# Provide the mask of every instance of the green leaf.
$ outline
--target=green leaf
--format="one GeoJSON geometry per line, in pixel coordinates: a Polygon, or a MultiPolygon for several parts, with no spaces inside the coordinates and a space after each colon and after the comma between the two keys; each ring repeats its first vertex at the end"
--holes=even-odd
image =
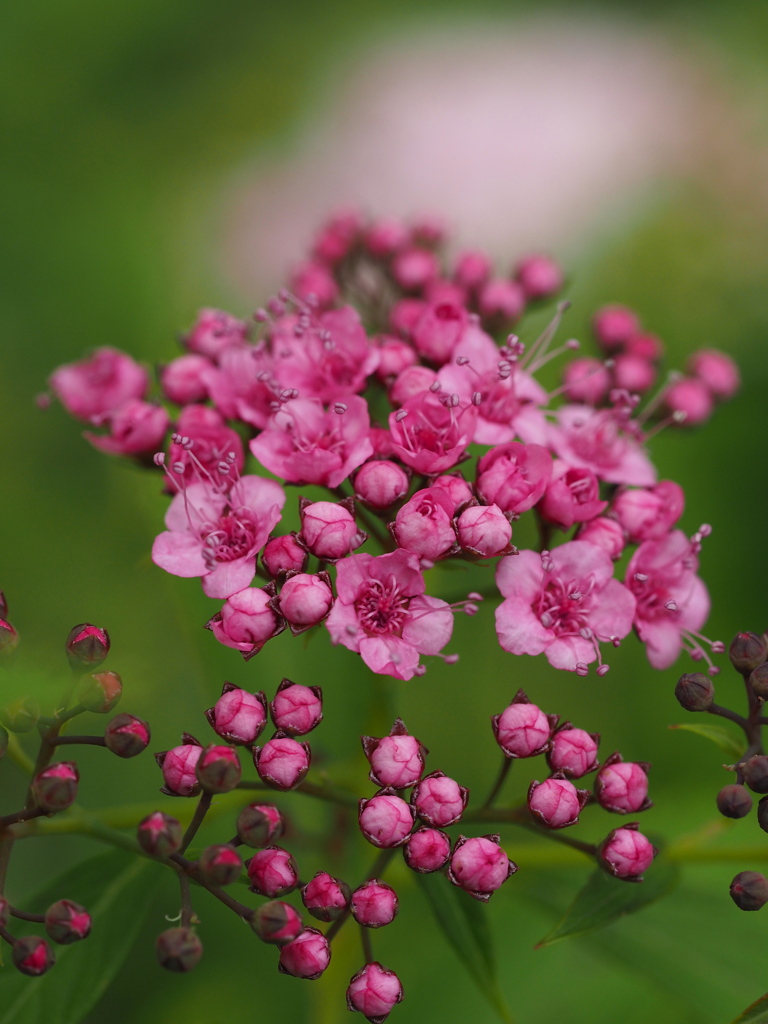
{"type": "Polygon", "coordinates": [[[505,1024],[511,1024],[512,1017],[498,980],[493,942],[485,907],[467,893],[452,885],[440,873],[426,875],[416,874],[415,877],[447,941],[451,946],[479,989],[505,1024]]]}
{"type": "Polygon", "coordinates": [[[536,945],[537,949],[550,945],[568,937],[585,933],[604,926],[627,914],[637,911],[670,892],[679,880],[679,867],[671,863],[659,861],[651,868],[643,882],[633,883],[614,878],[600,869],[593,873],[578,894],[560,922],[536,945]]]}
{"type": "MultiPolygon", "coordinates": [[[[102,995],[127,958],[162,875],[158,867],[148,860],[117,850],[84,861],[50,881],[24,904],[40,912],[60,898],[70,898],[84,905],[94,919],[91,936],[81,942],[65,946],[55,946],[56,963],[49,973],[38,979],[25,976],[9,966],[0,972],[0,1024],[75,1024],[83,1018],[102,995]]],[[[24,934],[41,930],[42,926],[25,927],[24,934]]]]}
{"type": "Polygon", "coordinates": [[[733,1024],[768,1024],[768,993],[751,1005],[740,1014],[733,1024]]]}
{"type": "Polygon", "coordinates": [[[740,759],[744,751],[744,742],[737,737],[731,729],[706,722],[695,722],[668,726],[673,730],[685,730],[707,738],[713,742],[734,762],[740,759]]]}

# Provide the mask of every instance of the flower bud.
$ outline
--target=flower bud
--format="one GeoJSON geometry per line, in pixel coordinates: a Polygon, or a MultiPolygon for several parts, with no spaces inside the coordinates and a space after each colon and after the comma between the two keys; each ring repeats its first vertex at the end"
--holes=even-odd
{"type": "Polygon", "coordinates": [[[221,611],[212,617],[206,625],[221,644],[240,651],[246,660],[256,655],[269,640],[279,634],[285,627],[285,622],[273,607],[275,592],[275,585],[271,583],[262,588],[248,587],[230,596],[222,607],[221,611]]]}
{"type": "Polygon", "coordinates": [[[753,800],[742,784],[728,784],[718,792],[716,800],[718,809],[722,815],[735,819],[743,818],[751,811],[753,800]]]}
{"type": "Polygon", "coordinates": [[[600,360],[592,357],[572,359],[565,367],[563,371],[563,383],[565,393],[570,401],[596,405],[609,391],[611,384],[611,379],[609,371],[600,360]]]}
{"type": "Polygon", "coordinates": [[[394,1006],[403,1000],[403,990],[401,982],[394,972],[384,967],[378,962],[374,961],[367,964],[354,975],[350,981],[346,994],[348,1010],[361,1012],[373,1024],[382,1024],[394,1006]]]}
{"type": "Polygon", "coordinates": [[[640,323],[636,314],[630,309],[621,305],[616,304],[603,307],[594,315],[592,323],[593,330],[600,347],[607,351],[612,351],[618,348],[622,348],[640,329],[640,323]]]}
{"type": "Polygon", "coordinates": [[[468,838],[462,835],[458,838],[448,869],[448,878],[455,885],[465,890],[480,901],[487,902],[492,894],[517,870],[517,866],[511,862],[501,847],[498,835],[489,835],[481,837],[468,838]]]}
{"type": "Polygon", "coordinates": [[[272,719],[277,729],[291,736],[306,734],[316,727],[322,719],[322,690],[315,686],[309,687],[293,683],[287,679],[283,679],[270,706],[272,719]]]}
{"type": "Polygon", "coordinates": [[[580,778],[596,768],[598,763],[596,758],[599,736],[574,727],[567,722],[553,735],[551,747],[547,754],[547,761],[552,770],[570,778],[580,778]]]}
{"type": "Polygon", "coordinates": [[[257,851],[246,864],[251,890],[259,894],[273,898],[285,895],[293,891],[298,883],[298,868],[292,855],[286,850],[277,846],[271,846],[257,851]]]}
{"type": "Polygon", "coordinates": [[[416,815],[433,827],[444,827],[459,821],[467,804],[468,790],[440,771],[435,771],[426,776],[414,788],[411,795],[411,801],[416,815]]]}
{"type": "Polygon", "coordinates": [[[283,901],[274,900],[261,905],[255,910],[248,920],[252,928],[262,941],[272,944],[281,945],[293,941],[304,929],[303,919],[293,906],[283,901]]]}
{"type": "Polygon", "coordinates": [[[205,712],[206,718],[219,736],[231,743],[249,745],[255,741],[264,729],[267,721],[267,704],[265,694],[261,691],[254,694],[225,681],[221,696],[214,706],[205,712]]]}
{"type": "Polygon", "coordinates": [[[484,558],[492,557],[504,553],[508,548],[512,535],[512,526],[497,505],[491,504],[486,506],[480,505],[469,506],[461,513],[456,521],[459,543],[463,549],[484,558]]]}
{"type": "Polygon", "coordinates": [[[13,625],[4,618],[0,616],[0,659],[6,660],[9,665],[15,656],[19,641],[19,636],[18,632],[13,625]]]}
{"type": "Polygon", "coordinates": [[[713,704],[715,691],[714,686],[710,678],[702,673],[686,673],[681,676],[675,688],[675,696],[682,707],[689,711],[705,711],[713,704]]]}
{"type": "Polygon", "coordinates": [[[206,793],[219,794],[228,792],[235,788],[241,779],[242,771],[238,755],[234,747],[215,744],[211,744],[202,751],[196,762],[195,770],[198,781],[206,793]]]}
{"type": "Polygon", "coordinates": [[[344,913],[350,901],[351,891],[346,882],[333,877],[326,872],[318,872],[311,881],[302,888],[301,893],[304,905],[311,915],[319,920],[326,922],[334,921],[344,913]]]}
{"type": "Polygon", "coordinates": [[[17,969],[23,974],[34,977],[38,977],[46,973],[55,964],[55,957],[47,941],[38,936],[26,936],[16,941],[12,948],[12,960],[17,969]]]}
{"type": "Polygon", "coordinates": [[[278,789],[289,790],[296,788],[306,776],[310,766],[311,752],[309,745],[278,734],[261,748],[255,747],[253,751],[254,764],[262,780],[278,789]]]}
{"type": "Polygon", "coordinates": [[[704,384],[716,398],[725,399],[732,397],[738,389],[740,384],[739,373],[737,366],[727,355],[717,350],[702,350],[693,354],[688,361],[688,368],[691,373],[704,384]]]}
{"type": "Polygon", "coordinates": [[[687,426],[697,425],[706,421],[710,416],[713,410],[713,399],[711,393],[702,382],[694,378],[683,378],[676,381],[667,387],[663,394],[664,405],[672,413],[684,414],[683,423],[687,426]]]}
{"type": "Polygon", "coordinates": [[[275,576],[286,573],[290,571],[303,572],[307,564],[308,554],[305,548],[300,545],[293,534],[289,534],[275,537],[269,540],[265,546],[262,555],[262,561],[270,575],[275,576]]]}
{"type": "MultiPolygon", "coordinates": [[[[379,354],[379,362],[376,373],[381,382],[387,383],[400,374],[406,368],[416,363],[418,356],[412,346],[400,338],[384,335],[379,338],[378,350],[379,354]]],[[[406,313],[405,320],[417,319],[421,316],[422,303],[417,300],[404,300],[406,307],[406,313]],[[408,308],[413,303],[418,307],[418,312],[408,308]]],[[[403,311],[401,302],[392,307],[390,316],[392,320],[401,319],[403,311]]],[[[408,324],[401,325],[405,333],[409,333],[408,324]]]]}
{"type": "Polygon", "coordinates": [[[359,924],[367,927],[376,928],[390,924],[399,911],[399,902],[396,892],[388,885],[376,879],[371,879],[356,889],[351,895],[351,912],[354,918],[359,924]]]}
{"type": "Polygon", "coordinates": [[[202,944],[197,934],[191,927],[176,927],[168,929],[159,935],[156,940],[156,951],[159,964],[166,969],[178,973],[186,973],[195,968],[201,958],[203,950],[202,944]]]}
{"type": "Polygon", "coordinates": [[[768,793],[768,756],[764,755],[755,755],[739,766],[741,770],[744,781],[754,793],[768,793]]]}
{"type": "Polygon", "coordinates": [[[750,672],[758,667],[766,658],[766,649],[764,639],[752,633],[737,633],[729,647],[729,657],[734,668],[742,672],[750,672]]]}
{"type": "Polygon", "coordinates": [[[421,557],[432,561],[441,557],[451,550],[457,542],[452,520],[454,508],[450,495],[440,488],[431,487],[416,492],[411,499],[398,510],[392,531],[399,546],[421,557]]]}
{"type": "Polygon", "coordinates": [[[25,733],[31,731],[38,722],[40,715],[39,704],[35,698],[18,698],[0,708],[0,721],[10,732],[19,733],[25,733]]]}
{"type": "Polygon", "coordinates": [[[535,705],[529,702],[524,692],[520,690],[511,703],[501,714],[491,718],[495,739],[507,757],[530,757],[540,754],[549,748],[551,733],[557,722],[557,716],[548,716],[535,705]]]}
{"type": "Polygon", "coordinates": [[[89,935],[92,925],[92,918],[85,908],[71,900],[63,899],[52,904],[45,912],[45,926],[47,933],[52,940],[58,944],[67,945],[85,938],[89,935]]]}
{"type": "Polygon", "coordinates": [[[486,282],[479,290],[478,301],[480,312],[485,321],[489,321],[492,327],[499,327],[503,324],[508,326],[518,320],[525,308],[526,300],[525,291],[518,282],[495,278],[486,282]]]}
{"type": "Polygon", "coordinates": [[[759,827],[768,833],[768,797],[763,797],[758,804],[757,816],[759,827]]]}
{"type": "Polygon", "coordinates": [[[295,635],[321,622],[328,614],[333,604],[333,594],[327,573],[310,574],[300,573],[287,578],[281,589],[279,599],[280,610],[295,635]]]}
{"type": "Polygon", "coordinates": [[[566,779],[553,776],[541,783],[532,781],[528,795],[528,807],[532,815],[547,828],[554,829],[564,828],[575,824],[589,796],[588,791],[578,789],[566,779]]]}
{"type": "Polygon", "coordinates": [[[647,796],[648,786],[647,772],[650,766],[646,763],[623,762],[618,753],[608,758],[596,776],[594,790],[596,798],[602,807],[609,811],[622,814],[633,813],[647,809],[652,805],[647,796]]]}
{"type": "Polygon", "coordinates": [[[768,699],[768,662],[764,662],[754,669],[749,676],[749,684],[752,690],[755,695],[764,699],[768,699]]]}
{"type": "Polygon", "coordinates": [[[620,557],[625,547],[624,533],[620,524],[614,520],[600,516],[582,525],[576,535],[576,539],[590,543],[602,549],[614,560],[620,557]]]}
{"type": "Polygon", "coordinates": [[[147,722],[126,712],[112,717],[105,730],[104,737],[107,748],[113,753],[122,758],[131,758],[141,753],[147,748],[151,737],[150,728],[147,722]]]}
{"type": "Polygon", "coordinates": [[[515,276],[522,286],[527,298],[535,300],[547,298],[553,295],[563,287],[564,279],[563,272],[559,265],[551,258],[543,255],[532,255],[519,262],[516,268],[515,276]]]}
{"type": "Polygon", "coordinates": [[[352,513],[344,504],[325,501],[306,503],[301,507],[301,539],[312,554],[321,559],[337,560],[348,554],[363,543],[365,536],[359,529],[352,513]]]}
{"type": "Polygon", "coordinates": [[[446,864],[451,852],[451,843],[450,838],[446,833],[434,828],[420,828],[408,836],[403,847],[404,860],[409,867],[419,873],[428,873],[439,870],[446,864]]]}
{"type": "Polygon", "coordinates": [[[733,879],[730,886],[730,896],[740,909],[747,911],[757,911],[768,901],[768,880],[760,873],[752,871],[744,871],[736,875],[733,879]]]}
{"type": "Polygon", "coordinates": [[[633,394],[642,394],[649,390],[655,382],[657,375],[657,370],[653,363],[639,355],[631,353],[624,353],[615,357],[613,371],[615,387],[626,390],[633,394]]]}
{"type": "Polygon", "coordinates": [[[182,826],[177,819],[160,811],[156,811],[141,820],[137,829],[137,840],[142,849],[151,856],[166,857],[180,849],[183,835],[182,826]]]}
{"type": "Polygon", "coordinates": [[[204,401],[209,393],[204,379],[212,368],[210,360],[204,356],[196,353],[187,353],[178,357],[162,368],[160,375],[160,381],[163,392],[169,401],[181,406],[204,401]]]}
{"type": "Polygon", "coordinates": [[[404,843],[413,826],[414,818],[414,811],[408,803],[395,795],[393,791],[385,789],[371,798],[360,800],[359,807],[359,827],[365,838],[375,846],[382,848],[396,847],[404,843]]]}
{"type": "Polygon", "coordinates": [[[72,628],[68,635],[65,645],[66,656],[73,671],[81,672],[90,670],[101,664],[107,657],[110,647],[110,639],[106,630],[84,622],[72,628]]]}
{"type": "Polygon", "coordinates": [[[106,713],[112,710],[120,701],[122,694],[122,684],[120,676],[116,672],[106,671],[87,676],[82,679],[78,688],[77,695],[78,701],[88,710],[95,713],[106,713]]]}
{"type": "Polygon", "coordinates": [[[79,779],[79,775],[76,764],[72,762],[59,762],[47,766],[34,777],[31,784],[31,792],[36,806],[48,813],[53,813],[66,809],[76,800],[79,779]]]}
{"type": "Polygon", "coordinates": [[[186,742],[166,752],[162,752],[155,755],[157,761],[163,772],[164,785],[160,790],[168,795],[190,797],[200,792],[200,786],[195,771],[197,762],[202,752],[202,746],[194,738],[185,733],[182,738],[186,742]]]}
{"type": "Polygon", "coordinates": [[[197,864],[197,871],[206,885],[218,887],[232,884],[240,878],[242,872],[243,862],[237,850],[229,844],[214,844],[204,849],[200,855],[197,864]]]}
{"type": "Polygon", "coordinates": [[[425,765],[425,756],[428,752],[418,739],[409,735],[403,721],[398,717],[388,737],[379,738],[365,736],[361,737],[363,748],[371,766],[369,778],[379,786],[400,789],[410,786],[417,782],[421,776],[425,765]]]}
{"type": "Polygon", "coordinates": [[[266,847],[282,836],[285,827],[283,819],[278,808],[270,804],[254,804],[247,805],[238,815],[236,827],[238,837],[245,845],[255,848],[266,847]]]}
{"type": "Polygon", "coordinates": [[[331,958],[331,948],[329,942],[319,930],[312,928],[306,928],[292,941],[281,947],[278,968],[281,972],[292,976],[309,980],[315,980],[326,970],[331,958]]]}
{"type": "Polygon", "coordinates": [[[624,827],[612,831],[599,847],[597,853],[598,861],[604,869],[617,878],[629,880],[640,880],[643,873],[650,865],[658,852],[644,835],[638,831],[638,823],[632,823],[624,827]]]}
{"type": "Polygon", "coordinates": [[[355,496],[364,504],[377,511],[387,510],[406,495],[409,487],[409,477],[403,468],[396,463],[388,460],[373,460],[363,464],[354,479],[355,496]]]}

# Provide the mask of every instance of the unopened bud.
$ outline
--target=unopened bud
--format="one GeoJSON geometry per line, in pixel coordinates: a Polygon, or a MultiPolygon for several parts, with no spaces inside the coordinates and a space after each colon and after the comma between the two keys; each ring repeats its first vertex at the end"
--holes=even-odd
{"type": "Polygon", "coordinates": [[[237,819],[236,828],[238,837],[245,845],[255,848],[263,848],[273,843],[284,833],[285,824],[278,808],[270,804],[250,804],[241,811],[237,819]]]}
{"type": "Polygon", "coordinates": [[[310,882],[302,888],[301,892],[304,905],[312,916],[326,923],[335,920],[345,912],[350,901],[351,891],[347,883],[330,875],[326,872],[318,872],[310,882]]]}
{"type": "Polygon", "coordinates": [[[391,790],[383,790],[370,799],[359,801],[359,827],[365,838],[376,847],[383,848],[396,847],[404,843],[413,826],[414,814],[412,807],[391,790]]]}
{"type": "Polygon", "coordinates": [[[47,941],[38,936],[27,936],[16,941],[12,948],[12,957],[14,965],[23,974],[34,977],[39,977],[48,971],[55,964],[55,957],[47,941]]]}
{"type": "Polygon", "coordinates": [[[78,700],[87,710],[97,713],[106,713],[112,710],[118,703],[122,694],[122,685],[120,676],[116,672],[106,671],[86,676],[80,683],[77,694],[78,700]]]}
{"type": "Polygon", "coordinates": [[[194,930],[188,927],[175,927],[167,930],[160,934],[156,941],[156,951],[159,964],[166,969],[178,973],[187,973],[196,967],[201,958],[203,950],[202,943],[194,930]]]}
{"type": "Polygon", "coordinates": [[[187,797],[196,795],[201,790],[195,771],[196,765],[203,748],[193,737],[186,734],[183,738],[186,742],[168,751],[157,753],[155,757],[163,773],[164,785],[161,790],[169,795],[187,797]]]}
{"type": "Polygon", "coordinates": [[[159,811],[155,811],[140,822],[137,831],[137,841],[144,851],[152,856],[166,857],[180,849],[182,841],[183,831],[180,822],[171,816],[159,811]]]}
{"type": "Polygon", "coordinates": [[[252,928],[263,942],[279,945],[283,945],[294,940],[305,928],[300,914],[288,903],[276,899],[259,906],[248,919],[252,928]]]}
{"type": "Polygon", "coordinates": [[[65,649],[70,666],[75,671],[87,671],[100,665],[107,657],[110,647],[110,639],[106,630],[84,622],[72,628],[66,640],[65,649]]]}
{"type": "Polygon", "coordinates": [[[350,1011],[362,1012],[367,1019],[378,1024],[384,1021],[393,1007],[403,999],[403,990],[401,982],[395,972],[384,967],[378,962],[374,961],[367,964],[354,975],[350,981],[346,994],[347,1006],[350,1011]]]}
{"type": "Polygon", "coordinates": [[[468,790],[440,771],[435,771],[424,777],[414,788],[411,795],[411,801],[416,815],[431,826],[439,828],[453,824],[461,819],[468,800],[468,790]]]}
{"type": "Polygon", "coordinates": [[[763,662],[751,672],[749,679],[749,683],[755,695],[764,699],[768,699],[768,662],[763,662]]]}
{"type": "Polygon", "coordinates": [[[598,860],[602,867],[615,877],[626,880],[639,880],[644,872],[650,865],[656,855],[657,851],[646,837],[638,831],[637,823],[633,823],[612,831],[599,847],[597,852],[598,860]]]}
{"type": "Polygon", "coordinates": [[[718,809],[721,814],[729,818],[737,819],[745,817],[751,810],[753,802],[752,798],[743,785],[737,784],[725,785],[718,793],[716,800],[718,809]]]}
{"type": "Polygon", "coordinates": [[[277,846],[271,846],[258,851],[247,863],[247,868],[251,891],[273,898],[288,894],[296,888],[299,879],[297,865],[292,855],[286,850],[277,846]]]}
{"type": "Polygon", "coordinates": [[[315,728],[322,719],[322,690],[316,686],[309,687],[294,683],[287,679],[283,679],[270,706],[273,721],[277,729],[290,736],[303,735],[315,728]]]}
{"type": "Polygon", "coordinates": [[[205,712],[208,721],[219,736],[231,743],[251,745],[263,731],[267,721],[266,698],[263,692],[251,693],[226,682],[223,687],[221,696],[214,706],[205,712]]]}
{"type": "Polygon", "coordinates": [[[543,782],[532,782],[528,794],[528,806],[531,813],[541,824],[550,829],[558,829],[567,827],[575,823],[589,796],[588,791],[577,789],[569,780],[553,776],[543,782]]]}
{"type": "Polygon", "coordinates": [[[734,668],[742,672],[751,672],[766,659],[766,649],[764,640],[753,633],[737,633],[729,647],[729,657],[734,668]]]}
{"type": "Polygon", "coordinates": [[[235,748],[223,745],[211,744],[203,750],[196,763],[196,775],[204,791],[215,794],[225,793],[230,791],[236,787],[241,778],[242,771],[239,759],[235,748]]]}
{"type": "Polygon", "coordinates": [[[740,909],[747,911],[757,911],[768,901],[768,880],[760,873],[752,871],[744,871],[736,875],[733,879],[730,886],[730,896],[740,909]]]}
{"type": "Polygon", "coordinates": [[[521,689],[510,704],[499,716],[493,716],[491,720],[494,733],[497,742],[507,757],[530,757],[538,755],[548,749],[552,732],[557,722],[557,716],[548,716],[535,705],[531,703],[521,689]]]}
{"type": "Polygon", "coordinates": [[[758,793],[768,793],[768,756],[764,755],[755,755],[739,766],[744,780],[752,791],[758,793]]]}
{"type": "Polygon", "coordinates": [[[205,884],[218,887],[232,884],[240,878],[243,865],[241,857],[234,847],[228,844],[216,844],[208,847],[201,852],[197,865],[198,872],[205,884]]]}
{"type": "Polygon", "coordinates": [[[279,734],[260,748],[256,746],[253,750],[254,763],[262,781],[282,790],[290,790],[299,785],[309,770],[311,754],[309,745],[279,734]]]}
{"type": "Polygon", "coordinates": [[[19,635],[14,626],[3,617],[0,617],[0,660],[10,663],[15,656],[19,641],[19,635]]]}
{"type": "Polygon", "coordinates": [[[71,805],[76,798],[79,779],[79,775],[75,762],[60,762],[49,765],[34,777],[31,784],[31,792],[36,805],[47,813],[54,813],[65,809],[71,805]]]}
{"type": "Polygon", "coordinates": [[[402,720],[398,718],[388,736],[380,738],[365,736],[361,737],[363,748],[371,766],[369,778],[378,785],[398,789],[413,785],[421,778],[425,764],[425,756],[428,752],[420,741],[409,734],[402,720]]]}
{"type": "Polygon", "coordinates": [[[447,862],[451,852],[451,842],[449,836],[443,831],[432,828],[421,828],[409,835],[403,847],[403,853],[406,864],[412,869],[420,873],[429,873],[441,869],[447,862]]]}
{"type": "Polygon", "coordinates": [[[52,904],[45,913],[45,927],[50,938],[56,943],[65,945],[73,943],[87,937],[91,931],[92,921],[90,914],[80,905],[70,900],[64,899],[52,904]]]}
{"type": "Polygon", "coordinates": [[[457,841],[448,871],[448,878],[455,885],[465,890],[480,901],[487,902],[492,894],[517,870],[517,866],[511,862],[500,845],[499,835],[485,835],[487,836],[468,838],[461,835],[457,841]]]}
{"type": "Polygon", "coordinates": [[[126,713],[121,713],[110,720],[104,733],[104,737],[107,748],[116,755],[122,758],[131,758],[140,754],[146,749],[150,741],[151,735],[149,724],[145,721],[133,715],[126,713]]]}
{"type": "Polygon", "coordinates": [[[376,879],[371,879],[351,893],[351,912],[356,921],[362,926],[376,928],[390,924],[398,913],[399,903],[396,892],[388,885],[376,879]]]}
{"type": "Polygon", "coordinates": [[[328,966],[331,956],[331,948],[329,942],[319,930],[312,928],[306,928],[291,942],[281,947],[278,969],[283,973],[313,981],[320,976],[328,966]]]}
{"type": "Polygon", "coordinates": [[[623,762],[619,753],[610,756],[596,776],[594,790],[597,800],[602,807],[611,812],[625,814],[646,810],[652,805],[648,797],[648,781],[647,772],[651,766],[647,763],[623,762]]]}
{"type": "Polygon", "coordinates": [[[17,698],[17,699],[0,708],[0,721],[10,732],[19,733],[25,733],[30,731],[35,727],[40,716],[39,705],[36,698],[17,698]]]}
{"type": "Polygon", "coordinates": [[[675,689],[675,695],[679,703],[685,710],[693,712],[706,711],[713,704],[715,692],[714,686],[710,678],[702,673],[688,673],[682,675],[679,679],[675,689]]]}

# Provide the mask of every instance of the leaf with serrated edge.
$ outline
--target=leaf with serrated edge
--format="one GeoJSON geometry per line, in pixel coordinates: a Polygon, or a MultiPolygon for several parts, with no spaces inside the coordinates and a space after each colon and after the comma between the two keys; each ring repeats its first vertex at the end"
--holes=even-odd
{"type": "Polygon", "coordinates": [[[593,873],[578,894],[562,919],[534,948],[541,948],[570,937],[602,927],[622,916],[639,910],[670,892],[679,880],[679,870],[676,865],[662,861],[654,864],[649,870],[643,882],[634,884],[612,877],[600,869],[593,873]]]}
{"type": "Polygon", "coordinates": [[[746,1009],[731,1024],[768,1024],[768,994],[766,994],[746,1009]]]}
{"type": "Polygon", "coordinates": [[[696,722],[671,725],[667,728],[674,730],[681,730],[688,731],[708,739],[716,744],[731,760],[736,761],[741,757],[744,751],[744,745],[731,730],[725,727],[704,722],[696,722]]]}

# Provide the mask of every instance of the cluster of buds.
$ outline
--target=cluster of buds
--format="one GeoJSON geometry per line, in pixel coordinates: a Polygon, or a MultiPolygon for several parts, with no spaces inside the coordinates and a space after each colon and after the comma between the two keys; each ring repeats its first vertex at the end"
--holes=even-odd
{"type": "Polygon", "coordinates": [[[689,376],[671,375],[650,398],[664,347],[625,306],[608,306],[594,315],[593,330],[602,358],[576,356],[564,365],[562,387],[548,392],[535,375],[552,357],[577,351],[576,340],[549,349],[568,303],[562,302],[541,337],[524,343],[512,330],[526,310],[556,298],[565,280],[556,262],[538,254],[519,261],[511,274],[498,274],[482,251],[448,255],[446,230],[435,222],[368,221],[349,212],[331,219],[314,238],[310,258],[295,270],[288,285],[253,315],[257,327],[220,310],[204,309],[182,340],[186,352],[161,369],[160,388],[171,408],[147,400],[149,377],[128,355],[106,348],[53,372],[50,386],[73,416],[109,431],[85,436],[100,449],[140,460],[162,471],[171,502],[151,556],[158,567],[182,577],[200,577],[206,596],[224,602],[207,624],[218,641],[250,658],[287,626],[294,634],[324,624],[332,643],[345,645],[374,672],[407,680],[424,672],[423,656],[441,656],[452,635],[454,611],[476,612],[477,594],[455,604],[428,595],[425,574],[439,561],[462,559],[492,568],[503,601],[495,613],[500,647],[513,654],[544,655],[554,667],[582,674],[608,671],[601,652],[635,630],[655,668],[670,667],[682,649],[707,660],[711,642],[700,633],[709,611],[708,593],[696,573],[704,526],[691,539],[677,527],[685,499],[677,482],[660,480],[644,445],[662,426],[700,423],[738,388],[738,373],[726,354],[704,350],[691,356],[689,376]],[[286,484],[324,488],[321,500],[300,499],[300,530],[281,530],[286,484]],[[515,521],[527,513],[536,518],[544,551],[518,550],[512,543],[515,521]],[[461,472],[471,444],[484,449],[472,473],[461,472]],[[614,578],[615,561],[632,547],[624,578],[614,578]],[[247,472],[244,433],[257,471],[247,472]]]}

